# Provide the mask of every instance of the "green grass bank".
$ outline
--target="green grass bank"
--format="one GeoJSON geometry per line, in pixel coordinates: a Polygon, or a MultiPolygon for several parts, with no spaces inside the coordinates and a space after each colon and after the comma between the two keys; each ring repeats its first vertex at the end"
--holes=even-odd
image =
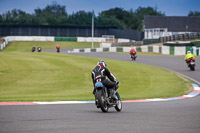
{"type": "MultiPolygon", "coordinates": [[[[21,42],[23,43],[18,42],[14,44],[11,43],[3,52],[0,52],[0,101],[53,101],[94,100],[94,97],[92,93],[93,87],[91,77],[91,72],[97,62],[101,58],[93,58],[54,53],[43,53],[34,52],[36,53],[28,52],[33,43],[21,42]]],[[[104,59],[107,63],[109,70],[120,80],[119,90],[122,100],[129,100],[149,98],[172,97],[180,96],[189,92],[191,87],[191,82],[187,80],[184,80],[175,74],[162,69],[151,66],[129,62],[106,59],[104,59]]],[[[53,48],[56,46],[56,42],[50,44],[39,45],[45,48],[52,48],[47,45],[54,45],[53,48]]]]}

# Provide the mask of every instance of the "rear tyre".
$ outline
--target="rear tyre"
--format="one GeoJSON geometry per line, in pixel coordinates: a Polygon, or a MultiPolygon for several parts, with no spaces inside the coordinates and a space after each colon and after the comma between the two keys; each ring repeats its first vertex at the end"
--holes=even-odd
{"type": "Polygon", "coordinates": [[[194,66],[190,66],[190,70],[193,71],[195,71],[195,67],[194,66]]]}
{"type": "Polygon", "coordinates": [[[104,94],[100,89],[98,92],[98,97],[99,107],[101,108],[102,112],[108,112],[108,106],[106,100],[106,98],[104,94]]]}

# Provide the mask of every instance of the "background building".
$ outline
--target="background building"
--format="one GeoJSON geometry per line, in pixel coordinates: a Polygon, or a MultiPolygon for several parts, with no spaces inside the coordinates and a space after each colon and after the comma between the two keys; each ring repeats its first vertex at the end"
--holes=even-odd
{"type": "Polygon", "coordinates": [[[174,35],[179,34],[191,33],[200,32],[200,17],[180,16],[144,16],[143,29],[144,27],[144,39],[157,39],[161,37],[174,35]]]}

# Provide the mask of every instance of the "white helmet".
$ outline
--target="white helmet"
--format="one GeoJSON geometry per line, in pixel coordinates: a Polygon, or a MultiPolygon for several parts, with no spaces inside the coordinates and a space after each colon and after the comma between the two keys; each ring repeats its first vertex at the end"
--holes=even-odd
{"type": "Polygon", "coordinates": [[[192,52],[191,51],[187,51],[188,54],[192,52]]]}

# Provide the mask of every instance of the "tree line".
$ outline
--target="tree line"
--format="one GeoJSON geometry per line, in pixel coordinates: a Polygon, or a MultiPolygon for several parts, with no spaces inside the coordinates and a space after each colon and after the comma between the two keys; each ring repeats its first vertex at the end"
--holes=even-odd
{"type": "MultiPolygon", "coordinates": [[[[32,14],[27,13],[19,9],[14,9],[10,11],[5,12],[7,13],[0,14],[0,24],[23,24],[44,25],[62,25],[83,26],[87,26],[91,25],[92,21],[93,12],[80,11],[70,14],[69,15],[66,11],[66,7],[62,5],[60,5],[56,3],[51,3],[53,4],[48,5],[43,9],[38,8],[34,10],[34,13],[32,14]]],[[[165,16],[165,13],[159,11],[155,8],[148,6],[150,7],[138,7],[134,12],[132,9],[128,11],[123,9],[124,8],[114,8],[107,10],[103,11],[96,16],[94,16],[94,22],[95,26],[114,26],[120,29],[133,29],[141,31],[143,30],[142,28],[143,19],[145,15],[161,16],[165,16]]],[[[200,12],[197,11],[193,12],[191,10],[188,16],[200,16],[200,12]]]]}

